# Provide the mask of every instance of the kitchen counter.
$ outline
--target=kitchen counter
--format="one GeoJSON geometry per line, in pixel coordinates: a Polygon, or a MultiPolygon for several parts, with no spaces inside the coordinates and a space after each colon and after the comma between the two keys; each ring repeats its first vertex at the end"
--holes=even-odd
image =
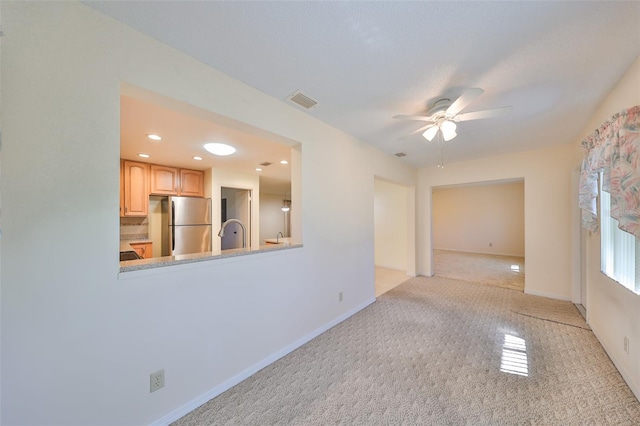
{"type": "Polygon", "coordinates": [[[282,243],[278,244],[269,244],[257,247],[233,249],[214,252],[207,252],[182,255],[158,257],[154,258],[125,261],[120,262],[120,273],[127,272],[151,269],[161,267],[201,262],[232,257],[251,255],[261,253],[304,247],[302,244],[282,243]]]}
{"type": "Polygon", "coordinates": [[[152,240],[147,238],[144,238],[140,239],[120,240],[120,252],[133,251],[133,249],[130,244],[143,243],[152,243],[152,240]]]}
{"type": "Polygon", "coordinates": [[[291,242],[291,238],[289,237],[284,237],[282,238],[272,238],[266,239],[264,240],[266,244],[290,244],[291,242]]]}

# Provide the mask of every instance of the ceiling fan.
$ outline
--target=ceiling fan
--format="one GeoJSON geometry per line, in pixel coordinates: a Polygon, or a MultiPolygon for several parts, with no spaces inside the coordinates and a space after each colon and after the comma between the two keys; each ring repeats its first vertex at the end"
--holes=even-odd
{"type": "Polygon", "coordinates": [[[456,130],[458,122],[490,118],[499,116],[511,110],[511,106],[466,113],[461,113],[465,108],[484,93],[484,90],[479,88],[469,88],[452,103],[450,99],[441,99],[435,102],[434,106],[428,111],[426,115],[397,115],[392,118],[397,119],[403,119],[423,121],[429,123],[411,133],[408,136],[421,132],[424,138],[431,142],[440,131],[443,141],[449,141],[457,136],[456,130]]]}

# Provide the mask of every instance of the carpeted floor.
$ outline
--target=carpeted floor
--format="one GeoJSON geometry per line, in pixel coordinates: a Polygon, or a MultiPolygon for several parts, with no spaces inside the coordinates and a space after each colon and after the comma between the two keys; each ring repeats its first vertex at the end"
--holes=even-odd
{"type": "Polygon", "coordinates": [[[545,309],[546,299],[506,289],[436,277],[418,277],[411,279],[378,298],[377,302],[179,420],[175,425],[325,425],[330,424],[385,425],[396,424],[417,425],[442,424],[503,425],[523,424],[554,425],[639,425],[640,405],[590,330],[581,327],[586,325],[576,309],[545,309]]]}
{"type": "Polygon", "coordinates": [[[524,291],[525,269],[524,257],[492,255],[477,253],[460,252],[445,250],[434,250],[434,275],[469,282],[481,282],[485,284],[522,291],[524,291]]]}

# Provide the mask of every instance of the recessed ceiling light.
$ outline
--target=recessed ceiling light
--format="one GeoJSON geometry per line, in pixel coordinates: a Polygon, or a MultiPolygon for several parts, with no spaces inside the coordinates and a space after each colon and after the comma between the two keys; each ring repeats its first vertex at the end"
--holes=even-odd
{"type": "Polygon", "coordinates": [[[161,136],[154,134],[147,134],[147,138],[151,140],[158,141],[162,140],[161,136]]]}
{"type": "Polygon", "coordinates": [[[261,168],[256,168],[255,171],[260,172],[264,169],[261,168]]]}
{"type": "Polygon", "coordinates": [[[280,163],[281,164],[285,165],[289,163],[288,162],[287,160],[281,160],[280,163]]]}
{"type": "Polygon", "coordinates": [[[215,155],[221,156],[225,156],[233,154],[236,150],[235,148],[229,145],[221,143],[208,143],[204,145],[205,150],[215,155]]]}
{"type": "Polygon", "coordinates": [[[138,156],[144,158],[150,158],[150,155],[148,154],[143,153],[139,153],[138,156]]]}
{"type": "Polygon", "coordinates": [[[192,159],[199,161],[203,160],[203,158],[199,156],[195,156],[191,158],[194,158],[192,159]]]}

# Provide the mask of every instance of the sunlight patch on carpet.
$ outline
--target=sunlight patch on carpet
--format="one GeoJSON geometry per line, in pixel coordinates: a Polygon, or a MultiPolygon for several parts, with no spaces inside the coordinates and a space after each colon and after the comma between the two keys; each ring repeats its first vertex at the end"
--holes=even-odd
{"type": "Polygon", "coordinates": [[[503,372],[528,377],[528,365],[526,349],[526,343],[524,339],[511,335],[505,334],[504,342],[503,346],[500,371],[503,372]]]}

